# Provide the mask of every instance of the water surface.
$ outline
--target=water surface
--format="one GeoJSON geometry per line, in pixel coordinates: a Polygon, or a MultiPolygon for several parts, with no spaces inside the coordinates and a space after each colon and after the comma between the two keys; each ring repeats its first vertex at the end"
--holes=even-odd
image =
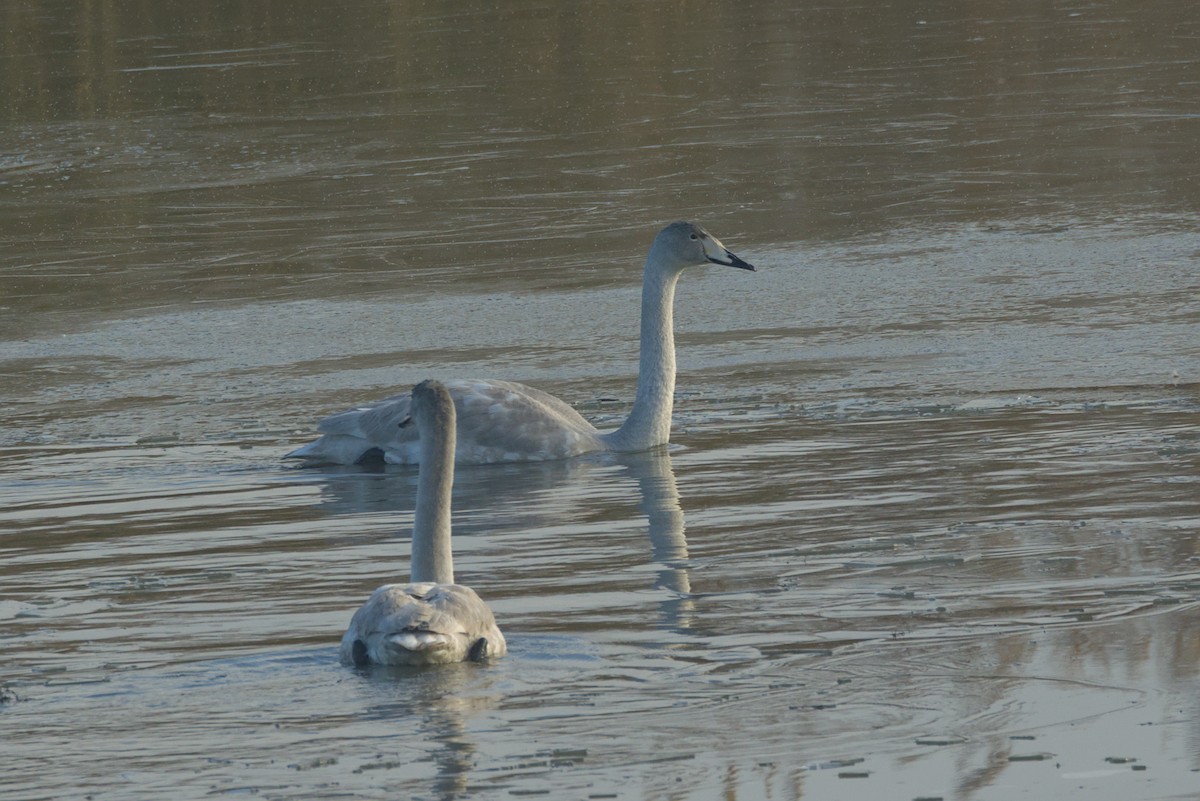
{"type": "Polygon", "coordinates": [[[950,3],[807,7],[775,3],[599,6],[230,2],[215,5],[39,2],[4,10],[0,153],[0,681],[18,700],[2,704],[6,798],[516,798],[1191,798],[1199,772],[1200,367],[1196,224],[1198,29],[1190,3],[1117,3],[981,10],[950,3]],[[639,263],[657,227],[680,216],[702,222],[760,271],[698,270],[683,277],[676,308],[680,369],[673,448],[651,454],[459,470],[455,491],[457,571],[493,605],[511,649],[497,664],[405,673],[352,671],[336,664],[336,645],[352,612],[376,584],[405,577],[416,473],[401,468],[294,469],[278,457],[307,438],[319,416],[435,376],[510,377],[559,394],[603,426],[620,422],[634,393],[639,263]]]}

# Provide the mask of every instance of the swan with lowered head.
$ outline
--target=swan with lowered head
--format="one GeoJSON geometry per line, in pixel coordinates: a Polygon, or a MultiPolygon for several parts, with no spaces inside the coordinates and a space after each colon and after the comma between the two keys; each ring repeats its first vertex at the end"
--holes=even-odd
{"type": "Polygon", "coordinates": [[[506,651],[506,643],[490,609],[471,588],[454,583],[451,542],[451,492],[453,484],[455,441],[455,405],[447,388],[437,381],[424,381],[412,389],[408,429],[413,423],[420,433],[420,467],[412,539],[410,584],[388,584],[378,588],[353,616],[340,647],[341,661],[361,667],[372,665],[429,665],[501,657],[506,651]]]}
{"type": "MultiPolygon", "coordinates": [[[[642,294],[639,372],[634,406],[624,424],[612,432],[600,432],[565,402],[549,394],[518,383],[492,380],[445,380],[457,408],[458,422],[457,460],[461,463],[535,461],[566,458],[593,451],[636,452],[669,442],[676,369],[673,333],[673,301],[675,286],[685,267],[713,263],[754,271],[754,267],[725,248],[721,242],[697,225],[682,221],[670,224],[657,234],[645,261],[642,294]]],[[[397,395],[372,405],[332,415],[319,423],[320,438],[287,454],[287,458],[304,458],[308,464],[353,464],[379,455],[388,463],[409,464],[421,460],[418,432],[398,425],[409,416],[409,395],[397,395]]]]}

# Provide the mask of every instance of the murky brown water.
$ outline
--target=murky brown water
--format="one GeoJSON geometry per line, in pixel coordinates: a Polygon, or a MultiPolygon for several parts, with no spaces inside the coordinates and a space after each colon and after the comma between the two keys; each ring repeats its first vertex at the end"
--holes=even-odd
{"type": "Polygon", "coordinates": [[[1200,23],[1188,1],[972,8],[955,3],[825,5],[714,2],[567,7],[530,3],[230,3],[19,3],[0,9],[0,242],[0,682],[20,699],[0,706],[1,798],[393,798],[842,799],[1191,799],[1200,780],[1200,260],[1198,256],[1200,23]],[[511,650],[498,664],[366,677],[336,664],[336,645],[350,614],[376,584],[404,576],[415,472],[292,469],[279,461],[322,414],[431,376],[512,377],[558,393],[601,422],[619,420],[633,394],[639,262],[656,228],[677,216],[698,219],[761,270],[685,275],[676,304],[681,368],[674,448],[667,454],[460,469],[456,489],[456,567],[495,608],[511,650]]]}

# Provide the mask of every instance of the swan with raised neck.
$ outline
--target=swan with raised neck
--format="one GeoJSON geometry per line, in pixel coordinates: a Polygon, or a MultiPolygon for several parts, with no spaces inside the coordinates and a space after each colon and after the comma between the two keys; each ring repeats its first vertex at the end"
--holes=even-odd
{"type": "MultiPolygon", "coordinates": [[[[466,463],[533,461],[566,458],[597,450],[628,452],[646,450],[669,442],[676,370],[673,331],[673,303],[675,288],[684,268],[714,263],[753,271],[754,267],[728,250],[722,243],[697,224],[679,221],[666,226],[656,237],[645,260],[641,305],[639,370],[634,404],[626,421],[615,431],[601,432],[565,402],[543,391],[513,382],[490,380],[445,380],[458,414],[457,462],[466,463]]],[[[330,416],[318,424],[322,437],[286,455],[290,458],[302,458],[309,464],[353,464],[378,456],[388,463],[417,463],[422,457],[418,433],[399,424],[409,416],[410,397],[406,394],[330,416]]]]}
{"type": "Polygon", "coordinates": [[[455,583],[451,543],[451,496],[453,484],[455,443],[455,405],[446,387],[435,380],[419,383],[411,392],[411,417],[406,426],[415,426],[420,432],[421,460],[412,538],[410,584],[387,584],[379,587],[353,617],[341,642],[340,655],[343,662],[361,667],[372,665],[424,665],[496,658],[506,653],[506,642],[489,608],[471,588],[455,583]]]}

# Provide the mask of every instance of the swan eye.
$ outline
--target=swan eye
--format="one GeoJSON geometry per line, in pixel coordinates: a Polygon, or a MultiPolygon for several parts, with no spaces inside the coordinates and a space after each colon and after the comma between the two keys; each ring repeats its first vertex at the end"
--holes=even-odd
{"type": "Polygon", "coordinates": [[[699,237],[696,233],[692,233],[690,236],[691,241],[692,240],[697,240],[700,238],[699,237]]]}

